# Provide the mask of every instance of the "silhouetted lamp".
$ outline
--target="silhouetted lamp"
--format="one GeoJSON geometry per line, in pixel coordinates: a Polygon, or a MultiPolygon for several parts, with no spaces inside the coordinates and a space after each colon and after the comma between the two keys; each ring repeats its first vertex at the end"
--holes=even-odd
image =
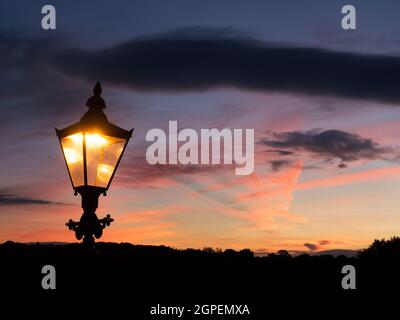
{"type": "Polygon", "coordinates": [[[102,219],[98,219],[95,212],[98,206],[98,199],[101,194],[106,195],[129,140],[133,130],[127,131],[109,122],[103,111],[106,106],[104,101],[100,96],[102,90],[99,81],[94,88],[94,96],[88,99],[86,106],[90,108],[82,117],[80,121],[61,130],[56,129],[72,185],[76,195],[81,194],[83,213],[78,223],[70,219],[66,225],[75,232],[76,238],[80,241],[83,237],[83,244],[94,245],[94,237],[100,238],[105,227],[110,225],[113,220],[109,215],[102,219]]]}

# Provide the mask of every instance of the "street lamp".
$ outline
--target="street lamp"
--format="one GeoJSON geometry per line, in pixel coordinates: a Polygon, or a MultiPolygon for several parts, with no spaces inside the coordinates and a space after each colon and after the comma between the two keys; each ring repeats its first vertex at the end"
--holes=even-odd
{"type": "Polygon", "coordinates": [[[110,225],[113,220],[109,215],[102,219],[98,219],[95,212],[98,206],[98,199],[101,194],[105,196],[133,131],[127,131],[109,122],[103,111],[106,107],[105,102],[100,96],[102,89],[98,81],[93,90],[94,96],[88,99],[86,106],[90,108],[82,117],[80,121],[60,130],[56,130],[75,195],[81,194],[83,213],[78,223],[70,219],[66,225],[75,232],[75,236],[79,240],[83,239],[84,245],[94,246],[94,237],[100,238],[105,227],[110,225]]]}

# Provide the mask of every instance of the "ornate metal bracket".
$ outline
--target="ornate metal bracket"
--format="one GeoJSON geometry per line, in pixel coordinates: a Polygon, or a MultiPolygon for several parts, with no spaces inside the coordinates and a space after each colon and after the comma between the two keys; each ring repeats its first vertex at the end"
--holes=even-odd
{"type": "Polygon", "coordinates": [[[94,246],[94,237],[98,239],[102,236],[103,229],[109,226],[114,221],[108,213],[105,218],[99,219],[97,218],[96,214],[91,213],[91,214],[83,213],[80,220],[81,221],[77,222],[71,219],[65,225],[71,230],[75,232],[76,239],[80,241],[83,237],[83,243],[87,245],[94,246]]]}

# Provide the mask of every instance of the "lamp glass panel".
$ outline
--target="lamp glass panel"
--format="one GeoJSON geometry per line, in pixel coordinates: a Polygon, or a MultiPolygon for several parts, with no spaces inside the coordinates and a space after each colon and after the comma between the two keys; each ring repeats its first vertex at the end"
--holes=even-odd
{"type": "Polygon", "coordinates": [[[61,138],[61,144],[67,165],[72,181],[74,187],[76,187],[84,185],[83,154],[83,137],[82,133],[77,133],[72,135],[61,138]]]}
{"type": "Polygon", "coordinates": [[[126,140],[124,139],[107,136],[97,133],[92,133],[86,132],[85,135],[86,155],[87,175],[87,185],[106,188],[112,176],[118,161],[122,153],[126,140]]]}

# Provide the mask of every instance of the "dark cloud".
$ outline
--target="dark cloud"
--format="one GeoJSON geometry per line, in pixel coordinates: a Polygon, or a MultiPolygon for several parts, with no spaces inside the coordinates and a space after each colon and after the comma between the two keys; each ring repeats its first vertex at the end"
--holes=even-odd
{"type": "Polygon", "coordinates": [[[321,249],[322,247],[331,243],[329,240],[322,240],[317,243],[319,244],[307,243],[302,244],[311,251],[315,251],[321,249]]]}
{"type": "Polygon", "coordinates": [[[304,243],[304,246],[310,250],[310,251],[314,251],[319,247],[315,244],[309,243],[304,243]]]}
{"type": "Polygon", "coordinates": [[[321,166],[313,165],[306,165],[301,168],[304,170],[309,170],[322,169],[322,168],[321,166]]]}
{"type": "Polygon", "coordinates": [[[293,151],[285,150],[273,149],[275,150],[266,150],[266,152],[276,153],[277,154],[283,156],[295,154],[294,153],[293,151]]]}
{"type": "Polygon", "coordinates": [[[292,163],[293,162],[289,160],[285,160],[281,159],[283,160],[274,160],[270,161],[271,169],[274,171],[278,171],[291,165],[292,163]]]}
{"type": "Polygon", "coordinates": [[[0,206],[13,205],[67,205],[67,204],[59,202],[55,202],[46,200],[38,199],[34,199],[20,196],[2,191],[0,193],[0,206]]]}
{"type": "MultiPolygon", "coordinates": [[[[390,160],[396,157],[394,150],[389,147],[383,147],[371,139],[362,137],[358,135],[338,130],[327,130],[323,131],[319,129],[315,129],[307,131],[275,132],[269,132],[268,137],[261,139],[260,143],[273,148],[282,148],[294,150],[306,151],[323,158],[328,161],[338,159],[344,162],[349,162],[359,160],[370,160],[381,159],[390,160]]],[[[346,165],[342,162],[338,167],[343,169],[346,165]]]]}
{"type": "Polygon", "coordinates": [[[26,122],[20,129],[24,131],[27,126],[32,134],[31,124],[37,130],[52,128],[56,120],[63,120],[70,115],[75,118],[84,108],[84,101],[90,93],[91,87],[87,88],[75,80],[69,78],[49,64],[53,51],[61,50],[67,43],[63,37],[42,36],[15,31],[8,31],[0,30],[0,84],[1,88],[0,93],[2,118],[0,116],[0,133],[7,133],[7,129],[16,123],[26,122]],[[62,110],[68,110],[68,112],[59,112],[62,110]]]}
{"type": "Polygon", "coordinates": [[[328,240],[321,240],[319,243],[321,246],[326,245],[332,243],[328,240]]]}
{"type": "Polygon", "coordinates": [[[255,90],[285,92],[312,95],[322,95],[361,99],[379,100],[386,102],[400,102],[400,94],[397,81],[400,73],[400,57],[337,52],[318,48],[275,45],[254,39],[242,34],[219,29],[188,28],[164,34],[138,38],[112,47],[95,50],[71,49],[62,51],[52,57],[52,64],[67,74],[93,82],[98,80],[111,84],[139,90],[163,90],[167,91],[200,90],[221,87],[232,87],[255,90]]]}

